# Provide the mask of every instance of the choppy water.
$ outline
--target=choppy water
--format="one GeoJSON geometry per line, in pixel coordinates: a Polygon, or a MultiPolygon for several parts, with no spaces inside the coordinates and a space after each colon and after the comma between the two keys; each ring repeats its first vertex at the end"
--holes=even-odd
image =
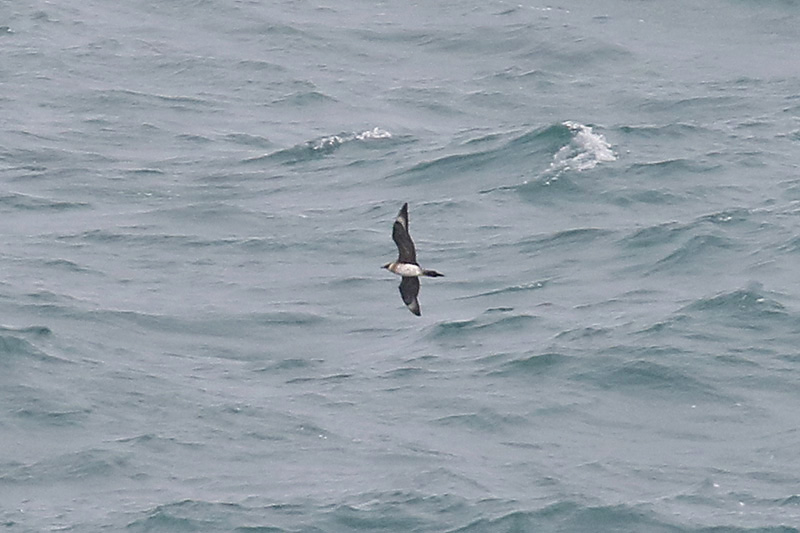
{"type": "Polygon", "coordinates": [[[800,518],[800,293],[797,268],[800,251],[800,7],[797,1],[560,2],[328,3],[195,0],[98,2],[3,2],[0,11],[0,273],[0,527],[7,531],[459,531],[797,531],[800,518]],[[404,309],[395,278],[378,267],[396,256],[390,224],[406,200],[420,262],[447,275],[422,281],[420,319],[404,309]]]}

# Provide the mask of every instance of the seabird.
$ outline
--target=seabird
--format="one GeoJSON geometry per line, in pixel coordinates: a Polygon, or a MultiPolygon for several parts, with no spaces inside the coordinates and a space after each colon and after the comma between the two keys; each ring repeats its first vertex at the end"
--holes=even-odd
{"type": "Polygon", "coordinates": [[[444,275],[434,270],[422,269],[416,261],[415,247],[408,231],[408,203],[404,203],[394,223],[392,236],[399,252],[398,260],[388,263],[381,267],[403,277],[399,289],[402,299],[411,312],[418,316],[422,315],[417,297],[420,287],[419,276],[442,277],[444,275]]]}

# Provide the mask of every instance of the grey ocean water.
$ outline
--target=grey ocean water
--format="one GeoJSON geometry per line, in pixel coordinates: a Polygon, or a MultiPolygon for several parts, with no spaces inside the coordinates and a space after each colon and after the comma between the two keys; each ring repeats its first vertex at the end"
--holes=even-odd
{"type": "Polygon", "coordinates": [[[70,531],[505,532],[550,531],[799,531],[800,502],[800,2],[748,1],[363,2],[21,0],[0,2],[0,528],[9,532],[70,531]],[[378,267],[396,257],[390,226],[403,202],[410,203],[410,227],[421,263],[447,275],[421,281],[422,318],[407,312],[397,291],[398,278],[378,267]]]}

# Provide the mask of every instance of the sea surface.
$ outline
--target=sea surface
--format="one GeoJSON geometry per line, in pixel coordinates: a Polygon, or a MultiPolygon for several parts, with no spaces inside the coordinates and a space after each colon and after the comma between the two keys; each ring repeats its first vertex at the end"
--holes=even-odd
{"type": "Polygon", "coordinates": [[[0,2],[0,530],[10,532],[470,532],[798,532],[800,514],[800,1],[486,1],[4,0],[0,2]],[[420,263],[446,275],[421,281],[421,318],[406,310],[398,291],[399,278],[379,266],[396,258],[391,224],[405,201],[420,263]]]}

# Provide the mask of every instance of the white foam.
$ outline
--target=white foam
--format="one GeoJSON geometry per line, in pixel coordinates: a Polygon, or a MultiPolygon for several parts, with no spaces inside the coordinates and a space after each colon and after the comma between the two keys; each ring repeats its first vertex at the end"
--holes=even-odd
{"type": "Polygon", "coordinates": [[[331,135],[333,136],[324,137],[310,143],[313,150],[318,151],[329,151],[335,149],[346,141],[346,139],[340,136],[336,135],[331,135]]]}
{"type": "Polygon", "coordinates": [[[558,171],[573,170],[580,171],[592,169],[599,163],[615,161],[617,157],[611,146],[601,134],[593,132],[592,127],[571,121],[567,121],[562,124],[568,128],[574,134],[570,143],[563,147],[554,155],[550,170],[558,171]]]}
{"type": "Polygon", "coordinates": [[[378,127],[376,127],[371,130],[365,131],[355,136],[356,140],[381,139],[387,139],[392,138],[391,133],[378,127]]]}
{"type": "Polygon", "coordinates": [[[371,130],[364,131],[360,133],[353,133],[327,136],[311,142],[309,144],[312,150],[328,152],[347,142],[354,141],[365,141],[379,139],[387,139],[392,138],[391,133],[378,127],[376,127],[371,130]]]}

